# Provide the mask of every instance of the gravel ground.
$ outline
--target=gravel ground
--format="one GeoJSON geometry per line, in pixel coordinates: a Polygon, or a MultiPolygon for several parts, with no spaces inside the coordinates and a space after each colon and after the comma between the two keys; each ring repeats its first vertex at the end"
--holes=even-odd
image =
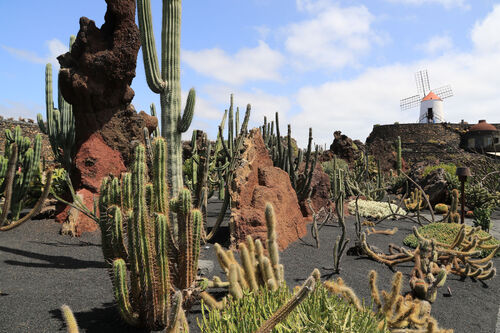
{"type": "MultiPolygon", "coordinates": [[[[0,333],[51,332],[65,332],[65,326],[59,309],[62,304],[68,304],[74,312],[80,327],[80,332],[142,332],[124,325],[115,310],[110,280],[102,256],[99,233],[85,234],[80,238],[58,235],[59,225],[50,220],[29,221],[13,231],[0,233],[0,333]]],[[[484,283],[470,279],[462,281],[453,274],[439,291],[438,297],[432,308],[432,314],[443,328],[453,328],[456,332],[491,333],[495,332],[500,301],[500,281],[498,277],[484,283]],[[452,296],[447,295],[447,287],[451,288],[452,296]]],[[[320,232],[320,249],[315,248],[310,234],[289,246],[281,255],[281,261],[284,265],[287,284],[291,286],[301,284],[314,268],[319,268],[324,279],[332,277],[332,245],[341,228],[335,224],[325,225],[320,232]]],[[[344,256],[340,275],[359,296],[369,300],[368,271],[375,268],[379,275],[379,288],[388,289],[393,273],[388,268],[365,257],[344,256]]],[[[384,222],[378,226],[390,228],[396,226],[400,229],[394,236],[370,235],[368,241],[386,252],[388,243],[402,244],[402,239],[411,232],[412,224],[404,220],[384,222]]],[[[202,248],[201,259],[213,260],[215,265],[213,275],[224,276],[216,260],[212,243],[202,248]]],[[[195,305],[188,314],[191,332],[200,332],[195,319],[200,316],[199,306],[195,305]]],[[[404,273],[403,293],[409,291],[408,280],[412,265],[401,265],[396,268],[404,273]]],[[[209,224],[213,222],[220,203],[210,203],[209,224]]],[[[347,221],[349,238],[354,240],[352,216],[347,221]]],[[[227,233],[227,228],[223,228],[217,238],[221,241],[227,233]]],[[[493,260],[496,266],[500,266],[500,257],[493,260]]],[[[499,220],[495,220],[495,226],[499,226],[499,220]]]]}

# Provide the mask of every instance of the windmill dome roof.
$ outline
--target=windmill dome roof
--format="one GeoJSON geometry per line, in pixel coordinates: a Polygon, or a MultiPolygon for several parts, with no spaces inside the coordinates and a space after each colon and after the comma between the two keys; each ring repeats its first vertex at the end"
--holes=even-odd
{"type": "Polygon", "coordinates": [[[422,101],[433,100],[440,100],[442,99],[438,97],[434,92],[430,91],[422,100],[422,101]]]}
{"type": "Polygon", "coordinates": [[[469,130],[470,131],[497,131],[497,128],[494,126],[486,122],[486,120],[479,120],[478,124],[473,125],[469,130]]]}

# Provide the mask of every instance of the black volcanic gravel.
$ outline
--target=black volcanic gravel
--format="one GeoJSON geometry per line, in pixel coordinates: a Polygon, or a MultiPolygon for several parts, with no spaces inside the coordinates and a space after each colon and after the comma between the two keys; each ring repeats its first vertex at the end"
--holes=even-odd
{"type": "MultiPolygon", "coordinates": [[[[0,333],[54,332],[67,332],[59,309],[62,304],[68,304],[74,312],[81,332],[142,332],[123,325],[115,309],[110,280],[102,256],[99,233],[85,234],[80,238],[58,235],[59,225],[52,220],[28,221],[13,231],[0,233],[0,333]]],[[[453,328],[456,333],[494,333],[500,302],[500,281],[499,276],[485,283],[468,279],[461,281],[457,276],[451,275],[443,288],[439,290],[438,298],[432,307],[432,314],[443,328],[453,328]],[[447,296],[447,287],[451,287],[452,297],[447,296]]],[[[313,248],[314,241],[310,234],[289,246],[281,255],[281,261],[284,265],[287,284],[291,286],[301,284],[314,268],[319,268],[324,279],[332,272],[332,245],[341,228],[335,224],[325,225],[320,232],[321,248],[313,248]]],[[[375,268],[379,276],[379,288],[388,289],[393,273],[389,268],[364,257],[344,256],[340,275],[357,294],[369,301],[368,271],[375,268]]],[[[394,236],[372,235],[368,238],[370,243],[385,251],[389,242],[401,245],[404,237],[411,232],[412,223],[403,220],[382,222],[379,227],[398,227],[399,231],[394,236]]],[[[213,244],[202,247],[201,259],[213,260],[215,268],[212,274],[223,277],[213,250],[213,244]]],[[[191,332],[200,332],[195,320],[200,314],[199,305],[195,305],[188,314],[191,332]]],[[[408,279],[411,271],[411,264],[397,266],[404,274],[403,292],[409,291],[408,279]]],[[[214,222],[221,202],[212,202],[209,206],[209,226],[214,222]]],[[[353,217],[347,217],[349,239],[354,240],[353,217]]],[[[218,238],[222,241],[227,234],[227,227],[222,229],[218,238]]],[[[500,260],[497,256],[494,260],[495,266],[500,266],[500,260]]]]}

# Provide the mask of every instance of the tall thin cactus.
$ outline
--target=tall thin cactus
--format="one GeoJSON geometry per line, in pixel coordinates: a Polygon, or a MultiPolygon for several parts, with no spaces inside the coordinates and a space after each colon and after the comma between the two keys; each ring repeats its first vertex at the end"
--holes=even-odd
{"type": "MultiPolygon", "coordinates": [[[[40,114],[37,115],[38,124],[41,132],[48,135],[52,150],[56,161],[62,165],[66,171],[70,171],[73,157],[75,152],[74,150],[75,140],[75,122],[71,104],[65,101],[58,86],[58,109],[54,107],[53,96],[52,64],[48,63],[46,66],[45,77],[46,114],[46,122],[43,121],[43,116],[40,114]]],[[[70,51],[76,37],[72,35],[70,38],[70,51]]]]}
{"type": "Polygon", "coordinates": [[[161,110],[161,136],[167,140],[167,164],[169,193],[171,197],[176,197],[183,187],[181,134],[187,131],[191,123],[193,117],[195,101],[195,89],[190,89],[184,112],[181,117],[180,56],[181,12],[182,0],[163,0],[162,18],[161,63],[161,73],[159,66],[153,29],[150,0],[137,0],[138,18],[146,77],[149,88],[154,92],[160,94],[161,110]]]}

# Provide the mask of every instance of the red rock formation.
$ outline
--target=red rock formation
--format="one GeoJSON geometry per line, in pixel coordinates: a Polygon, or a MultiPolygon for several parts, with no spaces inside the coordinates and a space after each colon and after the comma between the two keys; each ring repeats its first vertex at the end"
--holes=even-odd
{"type": "Polygon", "coordinates": [[[253,129],[244,141],[244,149],[240,166],[236,170],[235,176],[230,189],[231,201],[231,219],[234,223],[233,238],[233,246],[244,240],[248,234],[265,241],[267,237],[265,214],[265,206],[268,201],[273,205],[277,221],[276,230],[278,234],[278,244],[281,251],[290,244],[306,234],[306,222],[302,215],[295,192],[292,187],[288,174],[284,171],[274,166],[263,140],[259,129],[253,129]]]}
{"type": "MultiPolygon", "coordinates": [[[[143,141],[142,128],[147,125],[152,126],[145,115],[139,116],[130,103],[135,94],[130,86],[135,74],[138,53],[140,46],[139,30],[135,23],[135,0],[107,0],[105,23],[98,29],[94,22],[85,17],[80,18],[80,29],[70,52],[58,57],[61,67],[59,74],[59,83],[62,94],[67,101],[72,104],[75,121],[76,154],[72,179],[76,190],[83,195],[85,203],[90,202],[91,197],[98,195],[101,178],[109,174],[119,175],[129,163],[133,149],[131,141],[143,141]]],[[[75,227],[80,232],[91,231],[97,227],[87,223],[75,227]]]]}

